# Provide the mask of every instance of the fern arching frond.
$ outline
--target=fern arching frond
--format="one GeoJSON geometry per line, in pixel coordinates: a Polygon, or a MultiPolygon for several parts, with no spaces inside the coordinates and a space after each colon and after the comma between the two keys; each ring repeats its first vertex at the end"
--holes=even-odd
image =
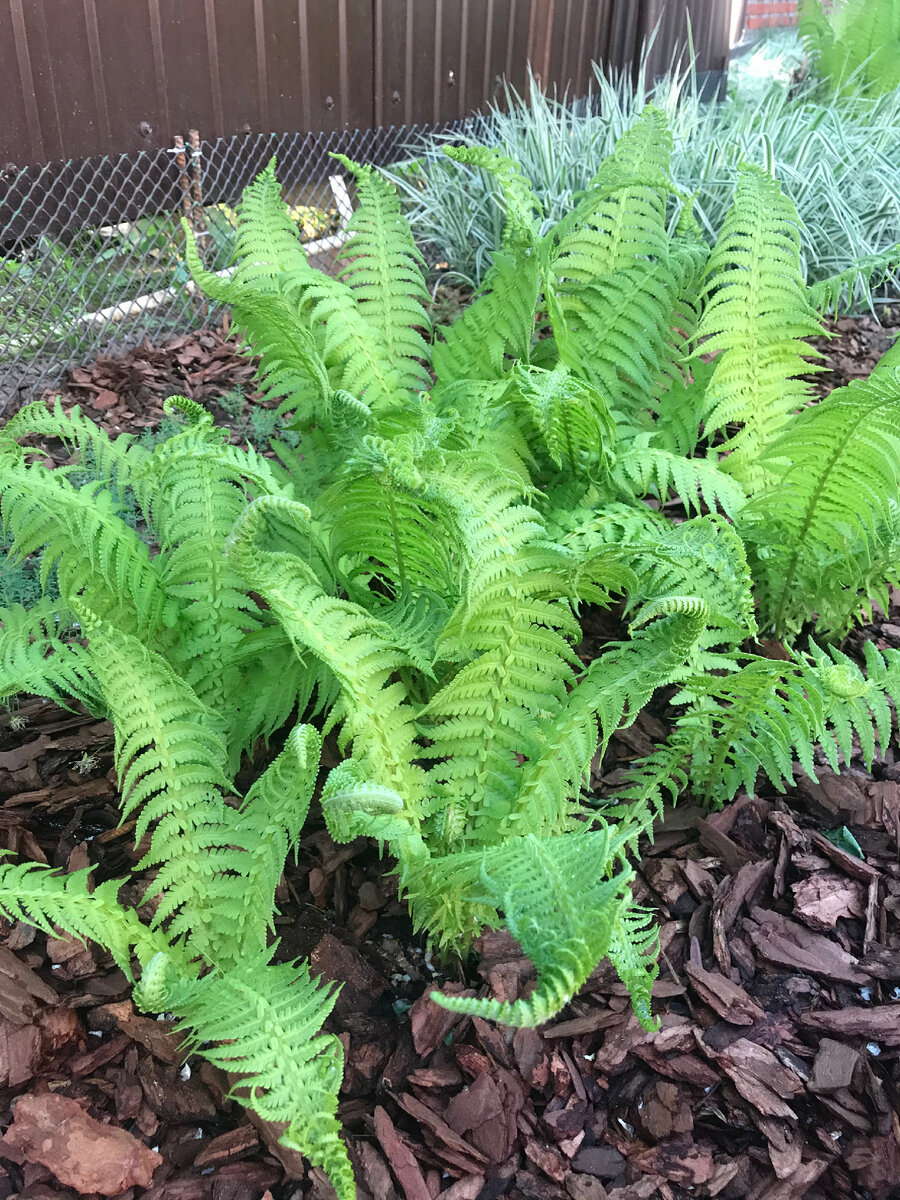
{"type": "Polygon", "coordinates": [[[416,246],[408,223],[403,217],[395,188],[372,167],[354,163],[343,155],[335,154],[335,158],[355,176],[358,187],[358,206],[347,226],[349,237],[338,256],[343,265],[339,278],[350,285],[362,316],[381,333],[389,360],[397,370],[402,386],[413,392],[420,389],[429,381],[424,364],[429,355],[425,337],[430,331],[430,322],[425,305],[428,295],[423,276],[424,259],[416,246]]]}
{"type": "Polygon", "coordinates": [[[191,1047],[216,1066],[237,1078],[231,1096],[256,1111],[264,1120],[287,1125],[281,1140],[327,1172],[341,1200],[355,1200],[356,1188],[336,1117],[338,1093],[343,1073],[343,1050],[337,1036],[319,1032],[336,999],[336,990],[311,977],[305,963],[272,964],[270,951],[251,953],[224,971],[212,971],[201,979],[173,980],[165,990],[165,1009],[173,1012],[191,1047]]]}
{"type": "Polygon", "coordinates": [[[236,286],[266,292],[278,291],[280,277],[286,273],[307,270],[312,273],[295,224],[281,195],[281,189],[276,177],[277,158],[273,155],[264,169],[244,190],[238,209],[237,230],[233,255],[236,265],[232,279],[236,286]]]}
{"type": "Polygon", "coordinates": [[[545,283],[551,321],[561,360],[607,395],[614,408],[649,407],[669,357],[668,342],[678,277],[672,267],[666,223],[666,206],[671,138],[663,115],[651,107],[644,110],[637,124],[620,139],[612,156],[604,162],[581,204],[554,230],[545,283]]]}
{"type": "Polygon", "coordinates": [[[537,987],[529,998],[512,1002],[448,996],[433,991],[430,998],[447,1009],[519,1026],[535,1026],[547,1021],[569,1003],[599,961],[608,952],[624,906],[631,873],[623,870],[610,878],[605,874],[616,858],[616,840],[608,828],[590,832],[579,832],[548,839],[527,835],[486,851],[455,855],[428,864],[437,882],[444,884],[444,872],[451,871],[449,882],[467,865],[474,873],[468,890],[471,901],[489,904],[502,912],[504,922],[538,971],[537,987]]]}
{"type": "Polygon", "coordinates": [[[101,483],[90,482],[77,489],[58,471],[10,462],[3,469],[2,513],[4,529],[13,535],[12,554],[15,560],[40,551],[42,585],[56,564],[60,593],[67,598],[83,592],[93,607],[143,637],[151,637],[173,618],[173,605],[167,595],[157,563],[150,558],[147,545],[118,517],[112,494],[101,483]]]}
{"type": "Polygon", "coordinates": [[[885,498],[895,496],[900,486],[900,369],[878,368],[867,381],[858,380],[832,392],[825,401],[799,414],[784,435],[769,447],[767,458],[774,484],[752,500],[740,514],[739,527],[751,550],[764,626],[774,628],[779,636],[798,627],[812,612],[818,612],[822,626],[828,627],[833,609],[845,610],[847,592],[857,594],[859,606],[870,598],[859,594],[860,579],[855,570],[853,548],[858,542],[868,546],[878,537],[879,523],[888,517],[885,498]],[[824,583],[829,584],[829,595],[822,592],[824,583]]]}
{"type": "Polygon", "coordinates": [[[652,104],[642,110],[637,122],[618,139],[612,154],[604,160],[578,205],[558,223],[552,234],[556,245],[554,270],[557,275],[587,283],[597,276],[612,274],[633,265],[636,260],[666,255],[665,218],[666,198],[673,189],[670,180],[670,162],[673,140],[664,114],[652,104]]]}
{"type": "Polygon", "coordinates": [[[56,437],[63,441],[71,455],[77,454],[83,467],[91,472],[95,479],[113,489],[120,500],[124,488],[130,485],[134,471],[139,470],[149,455],[132,435],[126,433],[112,439],[104,429],[85,417],[78,406],[65,411],[58,397],[52,407],[48,403],[37,402],[23,406],[6,423],[3,430],[4,436],[15,438],[34,436],[56,437]]]}
{"type": "Polygon", "coordinates": [[[92,713],[105,715],[105,706],[99,686],[93,676],[91,657],[78,641],[62,636],[73,619],[64,605],[44,597],[28,609],[16,604],[0,611],[0,699],[22,692],[38,694],[65,706],[74,699],[82,702],[92,713]]]}
{"type": "Polygon", "coordinates": [[[800,222],[793,204],[782,192],[779,184],[760,167],[745,164],[741,167],[735,199],[707,265],[705,291],[708,299],[697,331],[698,355],[718,354],[706,395],[705,436],[736,422],[742,427],[718,448],[725,454],[720,467],[753,490],[766,480],[758,461],[761,449],[781,431],[791,413],[804,405],[810,387],[800,379],[814,369],[808,360],[817,355],[803,339],[825,332],[807,297],[799,262],[800,222]]]}
{"type": "Polygon", "coordinates": [[[541,204],[529,182],[517,164],[509,157],[494,147],[470,146],[444,146],[444,153],[455,161],[486,172],[496,180],[504,199],[505,211],[503,238],[503,247],[507,249],[515,248],[529,250],[535,247],[538,241],[541,212],[541,204]]]}
{"type": "MultiPolygon", "coordinates": [[[[300,421],[310,421],[328,409],[333,389],[319,345],[295,304],[276,288],[286,288],[288,280],[297,286],[298,268],[285,276],[279,268],[262,264],[260,276],[254,256],[248,259],[249,278],[244,279],[239,267],[233,278],[226,280],[206,269],[193,241],[193,232],[187,229],[185,235],[185,260],[194,280],[208,297],[232,307],[235,319],[253,353],[260,357],[262,390],[268,400],[278,402],[279,412],[293,412],[300,421]]],[[[309,274],[302,274],[306,284],[310,284],[309,274]]],[[[307,266],[307,273],[318,274],[307,266]]]]}
{"type": "Polygon", "coordinates": [[[849,308],[853,300],[856,285],[861,283],[871,288],[881,285],[900,268],[900,242],[884,251],[861,258],[843,271],[811,285],[809,291],[810,303],[819,313],[832,312],[838,313],[844,308],[849,308]]]}

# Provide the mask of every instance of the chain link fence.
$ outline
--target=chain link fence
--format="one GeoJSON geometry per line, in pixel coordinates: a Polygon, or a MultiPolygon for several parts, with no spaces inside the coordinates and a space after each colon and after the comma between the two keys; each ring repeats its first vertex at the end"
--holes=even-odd
{"type": "Polygon", "coordinates": [[[220,318],[194,286],[184,266],[181,216],[187,217],[209,270],[227,272],[233,239],[236,206],[244,188],[275,154],[283,191],[314,265],[326,270],[333,267],[353,205],[351,180],[329,154],[337,150],[359,161],[385,165],[415,155],[432,133],[453,131],[459,122],[323,134],[238,135],[209,142],[194,131],[165,150],[0,170],[5,187],[0,198],[0,414],[11,411],[57,384],[68,368],[92,361],[98,354],[120,352],[142,342],[202,327],[220,318]]]}

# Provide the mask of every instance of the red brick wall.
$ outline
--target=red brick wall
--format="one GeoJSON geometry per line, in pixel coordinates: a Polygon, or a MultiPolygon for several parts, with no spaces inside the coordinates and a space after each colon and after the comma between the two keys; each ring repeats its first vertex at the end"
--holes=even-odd
{"type": "Polygon", "coordinates": [[[746,0],[745,29],[751,30],[769,27],[782,27],[795,26],[797,22],[797,0],[746,0]]]}

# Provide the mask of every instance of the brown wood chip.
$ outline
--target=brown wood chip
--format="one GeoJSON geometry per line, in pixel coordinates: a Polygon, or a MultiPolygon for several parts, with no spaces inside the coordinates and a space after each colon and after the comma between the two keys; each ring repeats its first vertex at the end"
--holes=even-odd
{"type": "Polygon", "coordinates": [[[50,1093],[38,1096],[23,1095],[15,1105],[13,1122],[0,1143],[3,1153],[17,1160],[42,1164],[64,1184],[82,1192],[92,1192],[111,1197],[133,1186],[148,1187],[155,1169],[162,1161],[161,1156],[140,1142],[125,1130],[103,1125],[90,1116],[75,1101],[50,1093]]]}

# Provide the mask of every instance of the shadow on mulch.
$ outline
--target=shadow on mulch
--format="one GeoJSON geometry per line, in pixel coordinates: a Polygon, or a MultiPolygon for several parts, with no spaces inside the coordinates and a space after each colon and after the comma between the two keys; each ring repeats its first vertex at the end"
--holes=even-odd
{"type": "MultiPolygon", "coordinates": [[[[439,1010],[426,996],[432,986],[513,1000],[528,990],[533,970],[507,935],[488,932],[478,943],[478,963],[439,971],[411,929],[394,882],[367,841],[337,847],[313,821],[279,890],[281,954],[310,954],[315,972],[345,983],[330,1024],[348,1051],[340,1111],[363,1200],[564,1200],[685,1200],[689,1197],[765,1200],[889,1200],[900,1195],[900,761],[895,738],[869,774],[854,760],[837,776],[822,762],[813,781],[800,774],[788,795],[743,796],[719,814],[683,806],[666,815],[639,869],[638,898],[659,908],[664,958],[655,993],[660,1031],[642,1031],[616,978],[604,963],[554,1025],[515,1032],[439,1010]],[[843,827],[853,835],[864,859],[823,836],[843,827]]],[[[0,924],[0,1197],[144,1196],[159,1200],[250,1200],[254,1197],[332,1197],[325,1177],[273,1152],[273,1136],[227,1099],[223,1074],[193,1057],[185,1063],[168,1024],[134,1013],[125,979],[101,949],[0,924]]],[[[97,880],[122,874],[137,860],[128,829],[119,830],[110,725],[25,697],[16,710],[0,718],[0,848],[69,870],[92,865],[97,880]]],[[[156,423],[164,397],[178,390],[205,402],[252,384],[252,368],[221,335],[203,332],[74,372],[63,401],[80,403],[115,431],[156,423]]],[[[841,338],[826,347],[835,382],[867,373],[882,331],[866,318],[836,326],[841,338]]],[[[663,706],[614,738],[593,782],[602,789],[626,761],[648,752],[666,730],[663,706]]],[[[900,646],[900,606],[887,619],[864,628],[851,641],[900,646]]]]}

